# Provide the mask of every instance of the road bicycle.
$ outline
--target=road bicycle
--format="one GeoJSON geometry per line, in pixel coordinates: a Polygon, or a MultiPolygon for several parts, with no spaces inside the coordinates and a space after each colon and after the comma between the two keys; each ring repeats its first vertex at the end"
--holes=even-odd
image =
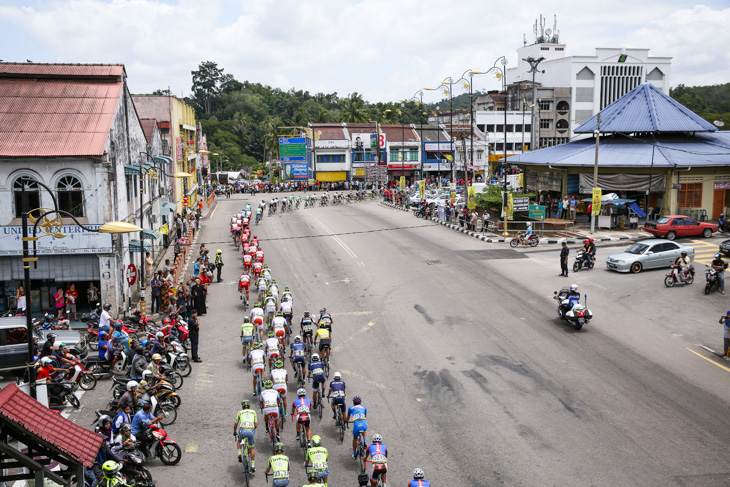
{"type": "Polygon", "coordinates": [[[322,355],[323,353],[322,359],[324,366],[325,377],[329,379],[330,371],[329,357],[326,356],[328,355],[324,355],[325,351],[329,348],[329,346],[325,346],[322,350],[322,355]]]}
{"type": "Polygon", "coordinates": [[[305,383],[305,379],[304,364],[301,362],[296,362],[292,364],[294,371],[294,375],[297,380],[298,387],[300,388],[304,387],[305,383]]]}
{"type": "Polygon", "coordinates": [[[274,416],[269,415],[267,420],[269,439],[272,445],[272,453],[275,453],[275,445],[278,441],[278,435],[276,429],[274,416]]]}
{"type": "MultiPolygon", "coordinates": [[[[341,444],[343,442],[344,438],[345,429],[349,428],[348,423],[344,419],[341,407],[338,404],[335,408],[335,424],[338,431],[338,437],[341,444]]],[[[329,403],[330,396],[328,394],[327,398],[329,403]]]]}
{"type": "Polygon", "coordinates": [[[243,357],[243,362],[246,368],[246,370],[248,373],[251,369],[251,365],[249,359],[249,354],[251,350],[251,343],[253,342],[248,342],[244,344],[243,357]]]}
{"type": "Polygon", "coordinates": [[[320,420],[322,419],[324,406],[323,405],[323,401],[322,397],[324,396],[324,383],[322,383],[321,386],[321,390],[318,390],[317,399],[316,403],[313,405],[315,410],[317,410],[318,415],[320,420]]]}
{"type": "Polygon", "coordinates": [[[262,388],[262,379],[261,375],[257,374],[256,375],[256,382],[255,395],[258,396],[261,394],[262,388]]]}
{"type": "Polygon", "coordinates": [[[250,446],[246,437],[241,440],[241,455],[242,469],[244,476],[245,483],[246,487],[250,486],[249,485],[249,477],[253,475],[253,473],[251,470],[250,446]]]}
{"type": "Polygon", "coordinates": [[[365,472],[366,466],[365,454],[367,449],[367,445],[364,431],[358,437],[356,447],[356,458],[358,461],[358,465],[361,473],[365,472]]]}

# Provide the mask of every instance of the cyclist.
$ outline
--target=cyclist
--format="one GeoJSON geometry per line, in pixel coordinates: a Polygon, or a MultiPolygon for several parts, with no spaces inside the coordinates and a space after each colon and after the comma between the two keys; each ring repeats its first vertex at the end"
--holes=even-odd
{"type": "Polygon", "coordinates": [[[243,299],[243,292],[245,289],[246,301],[247,303],[250,296],[249,292],[250,282],[250,277],[248,273],[244,272],[239,279],[238,288],[242,301],[243,299]]]}
{"type": "Polygon", "coordinates": [[[274,389],[278,392],[282,400],[283,406],[283,411],[286,412],[287,408],[287,402],[286,398],[287,394],[288,374],[285,368],[282,360],[277,360],[274,364],[274,368],[271,372],[270,377],[274,385],[274,389]]]}
{"type": "Polygon", "coordinates": [[[273,479],[273,487],[285,487],[289,485],[289,480],[290,465],[289,458],[284,453],[284,443],[277,442],[274,446],[275,454],[269,458],[266,470],[266,474],[272,473],[273,479]]]}
{"type": "Polygon", "coordinates": [[[250,312],[250,320],[254,323],[259,333],[259,341],[263,341],[263,331],[265,318],[264,311],[262,307],[260,302],[256,302],[250,312]]]}
{"type": "MultiPolygon", "coordinates": [[[[253,271],[254,277],[257,281],[258,282],[262,272],[262,263],[260,262],[254,262],[251,264],[253,271]]],[[[250,254],[248,254],[249,256],[250,258],[250,254]]]]}
{"type": "Polygon", "coordinates": [[[349,407],[345,419],[346,422],[353,422],[353,439],[352,443],[353,451],[353,458],[356,458],[357,454],[357,438],[362,435],[366,445],[367,443],[367,429],[368,427],[366,419],[367,415],[367,410],[365,406],[361,405],[361,400],[360,396],[355,396],[353,399],[353,406],[349,407]]]}
{"type": "Polygon", "coordinates": [[[277,303],[276,299],[272,296],[270,292],[268,292],[264,300],[264,307],[267,317],[269,325],[273,317],[276,312],[277,307],[277,303]]]}
{"type": "Polygon", "coordinates": [[[255,473],[255,449],[254,445],[255,437],[255,431],[258,426],[257,413],[250,408],[249,400],[245,400],[240,403],[242,408],[237,414],[233,434],[237,437],[238,461],[242,462],[241,442],[243,438],[247,439],[250,448],[251,466],[251,471],[255,473]]]}
{"type": "Polygon", "coordinates": [[[413,475],[414,479],[410,482],[408,487],[430,487],[431,485],[429,481],[423,480],[425,476],[423,470],[419,468],[414,468],[413,475]]]}
{"type": "Polygon", "coordinates": [[[325,483],[320,482],[318,476],[316,472],[311,472],[308,474],[308,478],[309,484],[304,485],[303,487],[327,487],[325,483]]]}
{"type": "Polygon", "coordinates": [[[317,396],[320,385],[325,383],[324,365],[317,353],[313,353],[308,367],[309,371],[308,376],[312,378],[313,399],[311,404],[317,404],[317,396]]]}
{"type": "MultiPolygon", "coordinates": [[[[252,263],[252,259],[249,253],[244,253],[242,258],[243,268],[244,266],[244,271],[246,274],[250,274],[252,263]]],[[[246,244],[247,248],[248,244],[246,244]]]]}
{"type": "Polygon", "coordinates": [[[254,260],[263,263],[264,261],[264,251],[259,247],[258,247],[255,253],[254,260]]]}
{"type": "Polygon", "coordinates": [[[335,372],[333,376],[334,380],[330,382],[327,396],[332,398],[331,405],[333,413],[333,419],[336,419],[336,407],[339,407],[344,417],[346,404],[345,400],[346,392],[346,383],[342,379],[341,372],[335,372]]]}
{"type": "Polygon", "coordinates": [[[256,223],[258,223],[261,219],[263,215],[263,212],[261,207],[258,207],[256,210],[256,223]]]}
{"type": "Polygon", "coordinates": [[[298,442],[300,439],[300,434],[301,424],[305,428],[305,432],[309,446],[311,439],[310,419],[311,401],[306,396],[306,390],[302,388],[297,390],[297,399],[294,400],[292,404],[291,414],[292,420],[296,425],[296,438],[298,442]]]}
{"type": "Polygon", "coordinates": [[[279,295],[279,287],[276,279],[272,279],[267,291],[278,301],[279,295]]]}
{"type": "Polygon", "coordinates": [[[332,326],[333,320],[331,314],[326,311],[326,308],[322,308],[320,311],[320,316],[317,321],[320,326],[324,324],[327,329],[332,333],[332,326]]]}
{"type": "Polygon", "coordinates": [[[330,331],[326,328],[324,324],[320,324],[320,327],[317,331],[314,338],[314,344],[316,345],[319,340],[319,352],[326,355],[326,356],[329,361],[330,354],[331,338],[330,331]]]}
{"type": "Polygon", "coordinates": [[[241,327],[241,336],[240,334],[242,345],[242,355],[246,358],[246,348],[252,344],[254,340],[255,327],[250,321],[249,317],[244,317],[243,323],[241,327]]]}
{"type": "Polygon", "coordinates": [[[260,349],[260,345],[258,342],[254,342],[248,359],[251,366],[253,378],[253,387],[254,395],[256,395],[256,390],[257,376],[263,379],[263,373],[265,365],[265,358],[264,351],[260,349]]]}
{"type": "Polygon", "coordinates": [[[382,437],[378,434],[373,434],[373,443],[368,448],[366,452],[365,458],[371,457],[373,469],[371,475],[371,486],[374,487],[377,485],[378,478],[382,476],[382,484],[386,486],[387,462],[388,451],[386,446],[382,442],[382,437]]]}
{"type": "Polygon", "coordinates": [[[311,347],[313,346],[313,341],[314,323],[310,315],[310,311],[305,311],[302,319],[300,323],[300,330],[303,337],[304,342],[311,347]]]}
{"type": "Polygon", "coordinates": [[[260,296],[265,295],[266,291],[266,289],[268,286],[266,281],[265,278],[261,276],[262,277],[258,277],[256,285],[257,287],[257,294],[260,296]]]}
{"type": "Polygon", "coordinates": [[[269,366],[271,371],[273,369],[272,365],[280,358],[279,341],[276,337],[275,339],[273,330],[270,330],[267,335],[268,335],[265,344],[269,366]]]}
{"type": "Polygon", "coordinates": [[[278,392],[273,389],[273,382],[270,380],[266,380],[263,384],[264,389],[260,396],[260,406],[263,411],[264,419],[267,433],[269,433],[269,417],[273,417],[275,421],[276,437],[279,442],[279,431],[280,427],[279,416],[279,411],[281,400],[278,392]]]}
{"type": "Polygon", "coordinates": [[[287,327],[288,324],[286,319],[283,316],[282,312],[277,312],[272,321],[272,327],[275,336],[279,341],[283,350],[285,347],[285,343],[287,327]]]}
{"type": "Polygon", "coordinates": [[[302,364],[302,375],[303,373],[303,366],[304,366],[306,357],[305,346],[300,336],[295,336],[293,341],[290,345],[290,354],[289,356],[292,367],[295,371],[299,371],[297,364],[302,364]]]}
{"type": "Polygon", "coordinates": [[[310,473],[316,473],[318,478],[325,483],[327,482],[329,472],[327,463],[328,459],[328,453],[327,449],[321,446],[321,437],[317,435],[312,437],[312,447],[308,449],[305,458],[305,468],[310,466],[310,473]]]}
{"type": "Polygon", "coordinates": [[[265,279],[266,277],[267,285],[267,286],[271,283],[272,279],[271,274],[271,270],[266,263],[265,265],[264,263],[263,268],[261,274],[265,279]]]}
{"type": "Polygon", "coordinates": [[[360,487],[364,487],[368,485],[369,483],[369,476],[368,474],[363,472],[359,474],[357,478],[358,480],[358,486],[360,487]]]}

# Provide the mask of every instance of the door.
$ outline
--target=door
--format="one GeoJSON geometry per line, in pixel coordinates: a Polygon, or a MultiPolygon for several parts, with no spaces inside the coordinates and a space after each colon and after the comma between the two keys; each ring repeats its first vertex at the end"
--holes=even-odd
{"type": "Polygon", "coordinates": [[[684,236],[685,231],[684,220],[683,218],[676,218],[674,219],[673,219],[670,225],[670,231],[671,231],[675,232],[677,237],[684,236]]]}
{"type": "Polygon", "coordinates": [[[663,266],[662,257],[662,252],[663,244],[661,243],[656,244],[647,251],[645,263],[644,267],[648,269],[661,267],[663,266]]]}
{"type": "Polygon", "coordinates": [[[662,254],[663,254],[662,258],[666,264],[667,267],[675,263],[676,258],[680,256],[681,252],[679,245],[675,243],[671,242],[667,242],[662,244],[663,251],[662,254]]]}
{"type": "Polygon", "coordinates": [[[701,227],[699,223],[693,219],[689,218],[684,218],[684,229],[683,236],[697,236],[701,235],[701,227]]]}
{"type": "Polygon", "coordinates": [[[713,206],[711,219],[718,219],[720,214],[724,212],[724,207],[726,190],[719,190],[715,189],[713,195],[713,206]]]}

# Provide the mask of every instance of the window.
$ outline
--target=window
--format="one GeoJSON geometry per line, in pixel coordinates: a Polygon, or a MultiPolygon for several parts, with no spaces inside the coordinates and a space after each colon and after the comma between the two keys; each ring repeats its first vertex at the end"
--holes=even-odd
{"type": "Polygon", "coordinates": [[[550,50],[549,47],[541,47],[540,50],[543,51],[548,51],[550,50]]]}
{"type": "Polygon", "coordinates": [[[35,178],[24,174],[16,179],[13,184],[13,190],[15,210],[15,218],[21,218],[23,210],[23,200],[22,196],[24,187],[27,200],[27,210],[29,211],[41,207],[39,187],[35,178]]]}
{"type": "Polygon", "coordinates": [[[495,132],[495,125],[493,124],[488,124],[486,127],[486,131],[489,132],[495,132]]]}
{"type": "Polygon", "coordinates": [[[396,149],[390,151],[389,157],[391,162],[399,162],[402,160],[405,162],[411,161],[412,162],[418,161],[418,150],[406,150],[404,153],[404,158],[402,158],[400,150],[396,149]]]}
{"type": "Polygon", "coordinates": [[[702,189],[703,183],[683,183],[678,195],[678,207],[683,208],[697,208],[701,207],[702,201],[702,189]]]}
{"type": "Polygon", "coordinates": [[[515,125],[515,132],[522,132],[523,128],[524,127],[520,124],[516,124],[518,125],[515,125]]]}
{"type": "Polygon", "coordinates": [[[483,153],[482,151],[478,151],[476,155],[477,156],[477,160],[481,160],[482,158],[483,153]]]}
{"type": "MultiPolygon", "coordinates": [[[[317,154],[317,163],[330,163],[345,162],[346,154],[317,154]]],[[[361,151],[354,152],[356,161],[363,161],[363,152],[361,151]]]]}
{"type": "Polygon", "coordinates": [[[683,226],[684,224],[684,220],[681,218],[677,218],[673,220],[671,224],[673,226],[683,226]]]}
{"type": "Polygon", "coordinates": [[[513,132],[513,126],[512,124],[508,124],[507,126],[506,124],[506,131],[509,132],[513,132]]]}
{"type": "Polygon", "coordinates": [[[59,209],[68,212],[76,217],[84,217],[84,201],[83,188],[81,182],[76,176],[70,175],[65,175],[60,178],[56,185],[56,189],[59,209]]]}
{"type": "Polygon", "coordinates": [[[551,102],[549,101],[539,101],[538,103],[540,111],[544,110],[547,111],[551,110],[551,102]]]}
{"type": "Polygon", "coordinates": [[[540,128],[543,129],[549,129],[551,126],[551,120],[549,119],[540,119],[540,128]]]}
{"type": "Polygon", "coordinates": [[[557,47],[556,46],[555,51],[564,51],[564,48],[562,47],[557,47]]]}
{"type": "Polygon", "coordinates": [[[27,327],[18,327],[16,328],[7,329],[6,332],[7,345],[27,345],[27,327]]]}
{"type": "Polygon", "coordinates": [[[504,131],[504,125],[496,125],[496,132],[499,133],[503,133],[504,131]]]}

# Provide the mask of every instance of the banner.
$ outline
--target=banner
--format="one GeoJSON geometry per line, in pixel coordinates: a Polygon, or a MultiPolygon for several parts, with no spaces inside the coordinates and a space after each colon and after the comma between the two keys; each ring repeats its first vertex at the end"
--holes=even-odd
{"type": "Polygon", "coordinates": [[[475,189],[473,186],[469,186],[468,188],[467,186],[467,205],[468,209],[473,210],[474,210],[476,206],[475,199],[475,189]]]}
{"type": "Polygon", "coordinates": [[[168,235],[169,233],[168,227],[168,223],[164,223],[158,230],[160,234],[164,235],[168,235]]]}
{"type": "Polygon", "coordinates": [[[596,216],[600,215],[601,207],[602,193],[602,189],[594,187],[592,190],[592,207],[591,216],[596,216]]]}
{"type": "Polygon", "coordinates": [[[400,176],[399,182],[399,186],[402,188],[405,188],[406,186],[406,177],[404,176],[400,176]]]}
{"type": "Polygon", "coordinates": [[[514,210],[514,204],[513,197],[511,193],[509,193],[507,198],[507,202],[506,215],[508,220],[513,220],[514,210]]]}
{"type": "Polygon", "coordinates": [[[418,182],[419,186],[419,190],[420,198],[423,199],[425,198],[426,182],[425,180],[421,180],[418,182]]]}
{"type": "Polygon", "coordinates": [[[524,189],[524,172],[520,172],[522,173],[519,173],[518,183],[518,187],[524,189]]]}

